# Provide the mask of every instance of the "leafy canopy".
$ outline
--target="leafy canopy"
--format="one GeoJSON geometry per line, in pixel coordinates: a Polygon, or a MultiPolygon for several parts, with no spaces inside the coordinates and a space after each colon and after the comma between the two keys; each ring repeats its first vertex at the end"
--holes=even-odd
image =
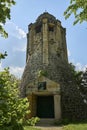
{"type": "Polygon", "coordinates": [[[70,0],[70,4],[64,13],[65,17],[66,20],[68,18],[72,15],[70,14],[74,14],[75,18],[75,20],[73,24],[75,25],[76,24],[79,22],[82,23],[83,21],[87,21],[87,0],[70,0]]]}
{"type": "Polygon", "coordinates": [[[11,15],[10,17],[11,6],[14,5],[15,5],[15,1],[13,0],[0,0],[0,32],[1,36],[6,37],[4,38],[8,37],[8,35],[3,26],[4,25],[5,25],[7,19],[9,19],[10,21],[11,15]]]}

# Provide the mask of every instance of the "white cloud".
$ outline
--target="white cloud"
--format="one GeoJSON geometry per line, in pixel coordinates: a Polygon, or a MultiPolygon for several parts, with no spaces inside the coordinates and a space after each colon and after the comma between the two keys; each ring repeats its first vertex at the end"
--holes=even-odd
{"type": "Polygon", "coordinates": [[[18,37],[19,39],[24,38],[26,38],[26,34],[23,29],[22,29],[17,26],[16,25],[16,29],[18,33],[18,37]]]}
{"type": "Polygon", "coordinates": [[[82,65],[82,64],[78,62],[78,63],[75,64],[76,68],[76,70],[82,71],[86,71],[85,70],[87,67],[87,65],[82,65]]]}
{"type": "Polygon", "coordinates": [[[7,24],[5,25],[11,25],[15,26],[16,24],[10,21],[5,23],[7,24]]]}
{"type": "Polygon", "coordinates": [[[82,67],[81,63],[76,63],[76,65],[75,65],[77,70],[80,70],[78,71],[82,70],[82,67]]]}
{"type": "Polygon", "coordinates": [[[18,47],[14,47],[13,49],[14,53],[16,51],[25,52],[26,50],[26,44],[25,42],[23,47],[20,46],[20,48],[18,47]]]}
{"type": "MultiPolygon", "coordinates": [[[[18,77],[19,78],[21,78],[22,75],[24,70],[24,67],[20,67],[16,66],[15,67],[11,66],[10,69],[10,73],[18,77]]],[[[2,63],[0,63],[0,71],[3,71],[4,69],[2,65],[2,63]]]]}
{"type": "Polygon", "coordinates": [[[68,50],[68,57],[72,56],[71,55],[71,53],[69,49],[68,50]]]}
{"type": "Polygon", "coordinates": [[[10,69],[11,74],[13,74],[18,77],[21,78],[22,74],[24,70],[24,67],[15,67],[11,66],[10,69]]]}
{"type": "Polygon", "coordinates": [[[2,63],[1,61],[0,63],[0,71],[2,71],[3,70],[2,63]]]}
{"type": "Polygon", "coordinates": [[[26,44],[26,32],[20,27],[14,23],[12,22],[8,22],[5,24],[5,28],[9,35],[8,39],[4,40],[5,39],[0,39],[3,41],[0,41],[1,46],[0,51],[1,52],[3,52],[3,50],[6,50],[8,54],[8,55],[5,60],[4,59],[1,63],[0,61],[0,71],[4,70],[4,68],[9,66],[10,70],[11,73],[20,78],[21,78],[22,72],[23,74],[24,67],[19,67],[21,66],[19,65],[24,66],[25,62],[25,58],[26,44]]]}
{"type": "Polygon", "coordinates": [[[10,36],[11,36],[15,37],[19,39],[26,38],[26,32],[21,28],[14,23],[12,22],[7,22],[5,26],[6,26],[6,29],[9,35],[10,36]]]}
{"type": "Polygon", "coordinates": [[[7,28],[7,32],[8,32],[9,36],[8,38],[10,38],[11,40],[15,40],[12,42],[12,46],[10,45],[10,47],[12,47],[12,51],[16,52],[15,51],[21,51],[21,52],[25,52],[26,51],[26,32],[23,29],[17,26],[15,23],[12,22],[7,22],[6,27],[7,28]],[[15,41],[15,42],[14,42],[15,41]]]}
{"type": "Polygon", "coordinates": [[[83,70],[84,72],[87,67],[87,65],[86,64],[83,68],[83,70]]]}
{"type": "Polygon", "coordinates": [[[0,23],[1,26],[4,26],[4,24],[2,23],[0,23]]]}

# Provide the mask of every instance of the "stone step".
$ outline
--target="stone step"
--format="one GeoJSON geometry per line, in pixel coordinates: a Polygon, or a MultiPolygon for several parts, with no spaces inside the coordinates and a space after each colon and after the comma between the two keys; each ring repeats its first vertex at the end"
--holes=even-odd
{"type": "Polygon", "coordinates": [[[40,121],[35,125],[38,126],[49,126],[54,125],[55,119],[48,119],[42,118],[44,119],[40,119],[40,121]]]}

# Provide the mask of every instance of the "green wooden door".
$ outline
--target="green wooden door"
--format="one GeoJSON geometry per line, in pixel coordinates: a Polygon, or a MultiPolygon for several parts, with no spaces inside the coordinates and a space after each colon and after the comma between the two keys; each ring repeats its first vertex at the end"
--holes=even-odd
{"type": "Polygon", "coordinates": [[[53,96],[38,96],[37,99],[37,116],[41,118],[54,118],[54,101],[53,96]]]}

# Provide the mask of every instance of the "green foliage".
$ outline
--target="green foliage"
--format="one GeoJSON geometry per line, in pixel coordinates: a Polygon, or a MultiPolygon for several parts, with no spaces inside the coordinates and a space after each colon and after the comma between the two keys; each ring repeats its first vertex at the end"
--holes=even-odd
{"type": "Polygon", "coordinates": [[[73,77],[78,85],[79,87],[82,81],[82,76],[83,72],[81,71],[76,71],[75,67],[71,62],[70,65],[71,72],[73,75],[73,77]]]}
{"type": "Polygon", "coordinates": [[[80,90],[80,95],[81,95],[83,99],[85,99],[86,104],[87,102],[87,67],[86,69],[83,73],[83,71],[77,71],[76,72],[75,67],[71,62],[70,64],[70,68],[73,75],[73,77],[78,86],[79,92],[80,90]]]}
{"type": "Polygon", "coordinates": [[[76,24],[79,22],[82,23],[83,21],[87,21],[87,0],[70,0],[70,5],[69,6],[64,13],[65,17],[66,20],[68,18],[72,15],[70,14],[74,14],[75,18],[75,20],[73,24],[75,25],[76,24]]]}
{"type": "Polygon", "coordinates": [[[43,76],[47,76],[48,74],[46,70],[39,70],[38,73],[38,77],[43,76]]]}
{"type": "Polygon", "coordinates": [[[67,119],[64,119],[56,120],[55,125],[57,126],[68,125],[70,122],[70,120],[66,118],[67,119]]]}
{"type": "Polygon", "coordinates": [[[4,54],[0,53],[0,60],[3,59],[5,59],[6,55],[7,57],[7,53],[6,50],[4,54]]]}
{"type": "Polygon", "coordinates": [[[41,130],[41,129],[28,126],[24,127],[24,130],[41,130]]]}
{"type": "Polygon", "coordinates": [[[24,125],[35,126],[35,125],[40,119],[37,117],[32,117],[31,119],[27,119],[24,124],[24,125]]]}
{"type": "Polygon", "coordinates": [[[79,88],[83,96],[83,97],[87,103],[87,67],[83,73],[82,78],[82,80],[79,88]]]}
{"type": "Polygon", "coordinates": [[[78,124],[70,124],[63,127],[63,130],[87,130],[87,123],[85,124],[81,123],[83,124],[80,123],[78,124]]]}
{"type": "Polygon", "coordinates": [[[24,119],[25,121],[25,116],[30,113],[29,108],[29,106],[28,99],[26,98],[23,99],[19,98],[19,88],[18,90],[19,81],[10,74],[8,69],[3,70],[5,71],[0,72],[0,129],[5,130],[9,129],[10,130],[22,130],[23,127],[22,126],[24,119]]]}
{"type": "Polygon", "coordinates": [[[0,0],[0,32],[1,36],[6,37],[4,38],[8,37],[8,35],[6,31],[5,31],[3,26],[6,22],[7,18],[8,19],[10,20],[11,16],[10,17],[11,6],[14,5],[15,5],[15,1],[13,0],[0,0]]]}

